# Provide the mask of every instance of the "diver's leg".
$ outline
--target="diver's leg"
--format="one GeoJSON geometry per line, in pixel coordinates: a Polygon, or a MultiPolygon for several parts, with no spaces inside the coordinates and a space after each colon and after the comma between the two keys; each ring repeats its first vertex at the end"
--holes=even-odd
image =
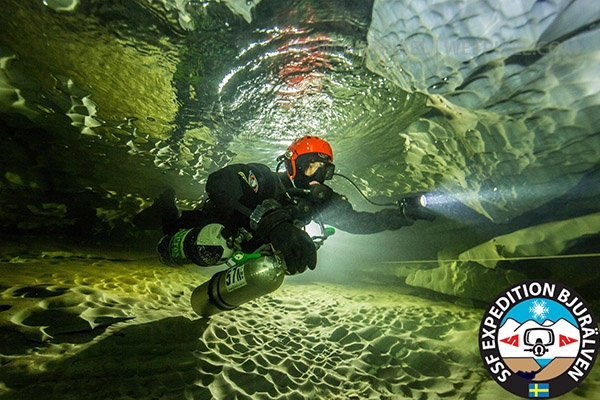
{"type": "MultiPolygon", "coordinates": [[[[191,210],[183,210],[178,218],[174,218],[170,217],[163,219],[163,233],[173,235],[180,230],[198,227],[203,227],[207,225],[217,223],[221,224],[221,218],[219,218],[218,213],[212,203],[208,201],[204,201],[197,209],[191,210]]],[[[232,234],[231,229],[226,229],[223,233],[224,237],[228,237],[232,234]]]]}
{"type": "Polygon", "coordinates": [[[196,227],[201,227],[211,223],[218,222],[213,218],[212,218],[205,213],[201,208],[197,210],[183,210],[180,217],[171,225],[171,231],[167,232],[164,228],[166,234],[176,232],[181,229],[184,229],[196,227]]]}
{"type": "Polygon", "coordinates": [[[213,216],[203,208],[196,210],[185,210],[180,213],[177,204],[175,192],[172,188],[168,188],[159,195],[151,206],[143,210],[135,216],[133,221],[134,225],[141,229],[147,230],[162,229],[165,235],[175,235],[179,230],[197,227],[202,227],[211,223],[218,222],[218,219],[213,216]]]}
{"type": "Polygon", "coordinates": [[[175,191],[171,188],[168,188],[155,199],[153,204],[136,215],[133,220],[134,225],[141,229],[146,230],[160,229],[162,226],[164,233],[173,233],[173,230],[179,217],[179,210],[176,203],[175,191]]]}

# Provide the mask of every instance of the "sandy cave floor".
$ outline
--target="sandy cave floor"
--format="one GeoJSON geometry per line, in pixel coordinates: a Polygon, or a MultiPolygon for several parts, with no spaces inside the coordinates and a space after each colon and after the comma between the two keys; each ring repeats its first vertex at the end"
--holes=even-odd
{"type": "MultiPolygon", "coordinates": [[[[185,268],[175,269],[162,266],[154,259],[134,260],[74,255],[70,253],[51,252],[35,258],[11,257],[0,264],[0,398],[75,399],[182,399],[402,399],[468,398],[473,399],[517,398],[504,391],[491,379],[482,365],[477,346],[477,333],[483,311],[408,295],[393,286],[362,285],[355,287],[333,284],[296,284],[291,276],[277,292],[207,320],[198,318],[189,307],[190,292],[218,269],[185,268]]],[[[596,366],[582,386],[562,398],[593,398],[600,390],[600,368],[596,366]]]]}

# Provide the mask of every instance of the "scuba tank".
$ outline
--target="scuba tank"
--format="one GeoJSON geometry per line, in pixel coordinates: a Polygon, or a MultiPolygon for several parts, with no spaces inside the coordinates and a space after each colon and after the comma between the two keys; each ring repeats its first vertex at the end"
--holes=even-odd
{"type": "Polygon", "coordinates": [[[284,261],[274,253],[270,245],[265,245],[257,252],[249,254],[233,250],[234,242],[230,246],[222,234],[224,227],[219,224],[210,224],[201,228],[183,229],[173,235],[165,235],[158,244],[158,250],[160,261],[169,266],[180,266],[193,263],[202,266],[215,266],[227,262],[228,269],[217,273],[208,281],[198,287],[193,291],[191,299],[192,307],[196,313],[202,316],[209,316],[225,310],[230,310],[242,304],[261,296],[273,292],[282,285],[286,270],[284,261]]]}
{"type": "Polygon", "coordinates": [[[233,249],[229,245],[227,241],[222,235],[223,225],[213,223],[200,228],[184,229],[179,231],[173,235],[165,235],[159,242],[157,246],[160,261],[169,266],[180,266],[193,263],[202,266],[210,266],[222,264],[229,259],[233,253],[233,249]]]}
{"type": "Polygon", "coordinates": [[[193,292],[191,298],[191,304],[193,309],[198,315],[206,317],[227,310],[231,310],[244,303],[274,291],[280,287],[283,282],[286,270],[284,261],[275,253],[271,250],[269,245],[269,250],[262,253],[247,254],[242,252],[235,252],[228,262],[229,267],[227,270],[218,272],[208,281],[197,287],[193,292]]]}
{"type": "MultiPolygon", "coordinates": [[[[207,317],[224,311],[233,309],[242,304],[275,291],[282,285],[286,272],[285,262],[273,249],[271,245],[264,245],[258,252],[248,254],[237,250],[227,262],[228,269],[217,273],[208,281],[197,287],[193,292],[191,298],[191,304],[194,311],[200,316],[207,317]]],[[[325,228],[321,222],[321,236],[312,236],[313,241],[317,249],[321,247],[327,238],[336,232],[333,228],[325,228]]]]}
{"type": "MultiPolygon", "coordinates": [[[[223,225],[213,223],[200,228],[183,229],[173,235],[165,235],[160,241],[157,247],[160,260],[165,264],[171,266],[180,266],[193,263],[202,266],[214,266],[227,262],[228,269],[216,273],[206,282],[194,289],[191,298],[192,309],[200,316],[207,317],[223,311],[234,309],[240,305],[276,290],[282,285],[286,272],[285,262],[269,244],[264,245],[253,253],[234,252],[234,248],[239,250],[243,235],[228,241],[223,235],[223,225]]],[[[322,236],[312,236],[313,241],[317,250],[329,236],[334,233],[333,228],[325,228],[320,221],[322,236]]]]}

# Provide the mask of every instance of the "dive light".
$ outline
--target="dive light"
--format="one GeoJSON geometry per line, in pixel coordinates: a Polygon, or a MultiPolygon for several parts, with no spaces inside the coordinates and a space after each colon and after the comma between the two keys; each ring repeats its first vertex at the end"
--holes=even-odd
{"type": "Polygon", "coordinates": [[[398,201],[397,204],[400,210],[405,217],[412,219],[421,219],[429,221],[433,221],[436,217],[434,213],[427,208],[428,203],[426,194],[416,194],[418,195],[407,196],[398,201]]]}

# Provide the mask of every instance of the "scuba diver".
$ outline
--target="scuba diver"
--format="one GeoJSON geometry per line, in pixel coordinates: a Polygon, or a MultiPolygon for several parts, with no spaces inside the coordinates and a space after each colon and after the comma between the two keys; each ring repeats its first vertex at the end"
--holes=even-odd
{"type": "Polygon", "coordinates": [[[206,184],[207,199],[195,210],[179,212],[173,190],[169,189],[162,193],[153,204],[135,217],[134,224],[143,229],[162,227],[165,235],[158,244],[158,250],[162,263],[173,266],[194,263],[203,266],[212,266],[226,263],[231,268],[217,273],[207,282],[194,290],[192,297],[192,307],[199,315],[208,316],[232,308],[275,290],[282,284],[284,275],[292,275],[315,269],[317,262],[317,250],[334,230],[323,226],[326,224],[350,233],[359,234],[370,234],[412,225],[416,219],[433,220],[433,215],[413,197],[405,198],[394,207],[371,213],[355,211],[345,196],[337,193],[324,183],[334,176],[333,152],[330,145],[323,139],[308,135],[293,141],[285,153],[278,158],[279,164],[275,173],[267,165],[255,163],[230,165],[210,174],[206,184]],[[321,228],[321,236],[312,237],[302,228],[314,220],[321,228]],[[283,162],[286,172],[277,172],[283,162]]]}

